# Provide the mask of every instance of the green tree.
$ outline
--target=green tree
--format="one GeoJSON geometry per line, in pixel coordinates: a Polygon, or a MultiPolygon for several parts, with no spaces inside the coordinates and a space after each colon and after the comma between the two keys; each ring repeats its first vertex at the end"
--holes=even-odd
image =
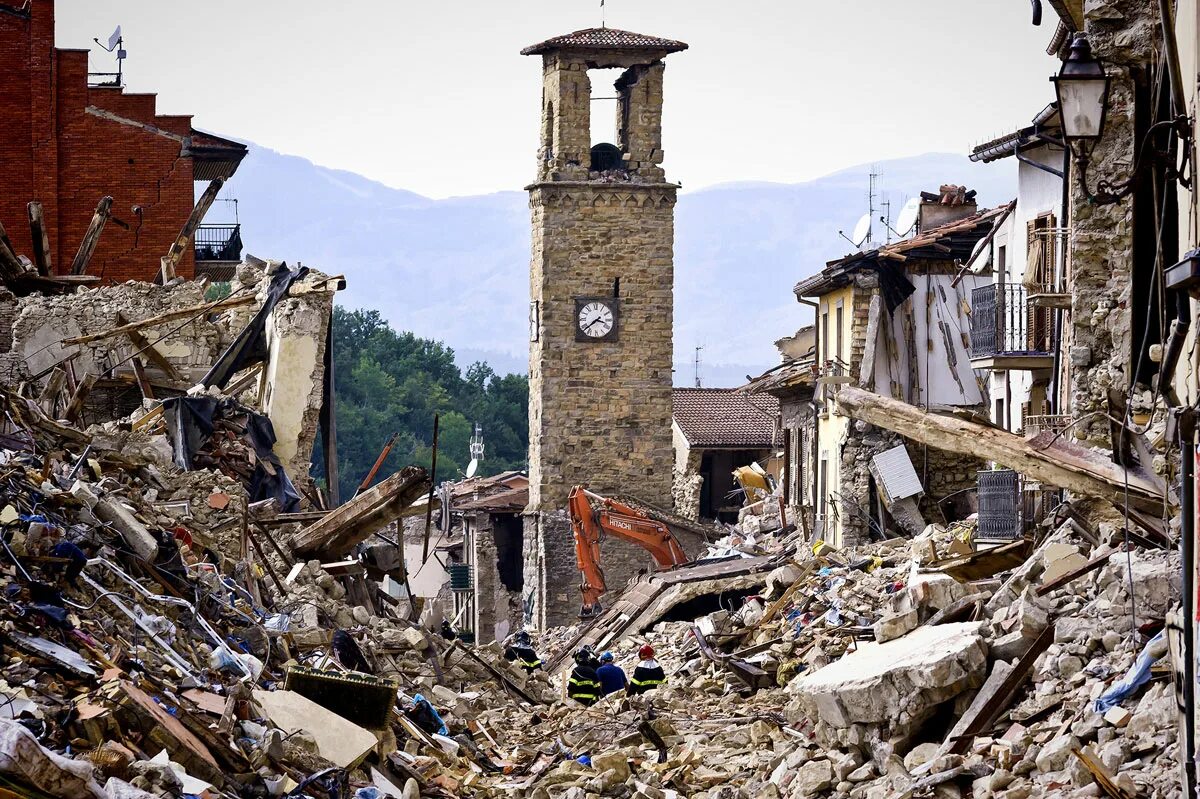
{"type": "MultiPolygon", "coordinates": [[[[482,476],[525,467],[528,441],[528,383],[525,375],[498,375],[484,362],[473,363],[463,374],[455,364],[453,350],[438,342],[393,330],[377,311],[349,311],[337,306],[333,320],[333,350],[338,443],[339,492],[343,501],[351,497],[393,432],[398,435],[392,450],[380,469],[376,481],[411,463],[429,468],[432,458],[432,433],[434,414],[439,415],[438,479],[454,479],[470,460],[469,443],[476,422],[483,426],[487,451],[479,472],[482,476]]],[[[319,448],[314,454],[314,475],[325,478],[319,448]]]]}

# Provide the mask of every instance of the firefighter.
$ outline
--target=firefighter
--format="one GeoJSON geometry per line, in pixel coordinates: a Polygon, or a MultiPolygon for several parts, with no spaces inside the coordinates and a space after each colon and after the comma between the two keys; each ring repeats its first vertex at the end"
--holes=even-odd
{"type": "Polygon", "coordinates": [[[528,674],[539,669],[541,665],[541,660],[534,648],[529,633],[523,630],[518,632],[507,641],[504,656],[510,662],[517,661],[528,674]]]}
{"type": "Polygon", "coordinates": [[[591,648],[585,645],[574,656],[575,664],[568,681],[568,696],[586,706],[591,706],[597,701],[600,695],[600,684],[596,671],[598,662],[591,648]]]}
{"type": "Polygon", "coordinates": [[[655,650],[651,645],[645,644],[639,650],[638,654],[640,661],[631,676],[627,690],[629,694],[641,694],[660,687],[666,683],[666,676],[664,670],[654,658],[655,650]]]}
{"type": "Polygon", "coordinates": [[[623,670],[615,664],[613,653],[605,651],[600,658],[601,664],[597,670],[597,675],[602,687],[602,695],[606,696],[627,688],[628,680],[623,670]]]}

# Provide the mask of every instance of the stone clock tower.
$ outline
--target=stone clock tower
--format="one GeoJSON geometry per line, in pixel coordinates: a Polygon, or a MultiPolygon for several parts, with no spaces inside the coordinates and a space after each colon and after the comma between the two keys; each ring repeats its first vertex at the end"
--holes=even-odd
{"type": "MultiPolygon", "coordinates": [[[[524,533],[524,598],[527,618],[542,627],[573,622],[580,608],[579,575],[565,502],[572,485],[585,483],[598,493],[630,496],[670,508],[673,459],[671,429],[672,410],[673,218],[677,187],[664,178],[661,136],[663,57],[688,47],[681,42],[609,28],[593,28],[559,36],[524,49],[521,54],[541,56],[543,65],[542,119],[536,181],[528,186],[532,216],[529,402],[529,496],[524,533]],[[617,95],[616,143],[592,143],[590,131],[592,92],[588,69],[623,68],[609,96],[617,95]]],[[[610,602],[629,576],[653,565],[643,550],[608,538],[604,543],[604,564],[610,602]]]]}

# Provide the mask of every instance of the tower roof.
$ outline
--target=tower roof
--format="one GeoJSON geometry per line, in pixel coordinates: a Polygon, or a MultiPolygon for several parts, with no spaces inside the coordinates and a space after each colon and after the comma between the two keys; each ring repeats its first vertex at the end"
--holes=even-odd
{"type": "Polygon", "coordinates": [[[535,55],[560,50],[637,50],[675,52],[687,49],[688,45],[683,42],[613,28],[602,27],[585,29],[554,37],[522,49],[521,55],[535,55]]]}

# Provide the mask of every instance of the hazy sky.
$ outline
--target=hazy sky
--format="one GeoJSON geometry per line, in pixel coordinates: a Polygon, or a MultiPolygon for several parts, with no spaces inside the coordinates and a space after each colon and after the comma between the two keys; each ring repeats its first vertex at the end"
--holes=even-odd
{"type": "MultiPolygon", "coordinates": [[[[127,90],[157,92],[160,112],[193,114],[196,127],[243,139],[435,198],[521,188],[534,176],[540,90],[540,59],[517,54],[525,45],[600,22],[599,0],[320,0],[211,0],[198,4],[167,0],[58,0],[57,45],[93,49],[92,70],[109,71],[113,57],[95,48],[92,36],[105,40],[119,22],[125,35],[127,90]]],[[[664,145],[668,175],[688,188],[739,180],[803,181],[853,164],[932,151],[966,152],[972,144],[1025,124],[1053,95],[1047,78],[1058,66],[1049,56],[1039,58],[1052,32],[1052,11],[1040,29],[1031,26],[1028,0],[607,0],[607,25],[687,41],[692,48],[667,58],[664,145]]]]}

